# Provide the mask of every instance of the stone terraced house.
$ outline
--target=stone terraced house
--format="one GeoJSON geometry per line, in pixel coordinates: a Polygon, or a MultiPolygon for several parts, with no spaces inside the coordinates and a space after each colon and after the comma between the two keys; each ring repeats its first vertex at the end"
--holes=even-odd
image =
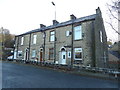
{"type": "Polygon", "coordinates": [[[58,64],[69,65],[78,65],[82,66],[99,67],[107,67],[108,57],[107,42],[107,38],[101,13],[100,9],[98,7],[96,10],[96,14],[91,15],[80,18],[76,18],[74,15],[70,15],[70,20],[65,22],[60,23],[56,20],[53,20],[53,25],[49,26],[46,26],[42,24],[40,24],[40,28],[16,36],[15,39],[14,59],[19,60],[31,61],[46,62],[58,64]]]}

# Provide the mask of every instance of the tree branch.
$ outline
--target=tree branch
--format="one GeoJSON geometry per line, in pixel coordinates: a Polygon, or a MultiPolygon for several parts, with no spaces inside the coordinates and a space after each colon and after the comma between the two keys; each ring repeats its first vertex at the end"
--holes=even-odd
{"type": "MultiPolygon", "coordinates": [[[[108,7],[111,6],[112,8],[112,5],[107,4],[108,9],[113,18],[114,18],[119,21],[117,22],[120,22],[120,19],[115,16],[112,12],[112,10],[108,7]]],[[[117,9],[117,13],[120,13],[118,11],[117,9]]]]}
{"type": "Polygon", "coordinates": [[[111,23],[107,22],[106,23],[110,25],[113,30],[117,33],[118,33],[119,36],[120,34],[120,32],[119,32],[115,29],[111,23]]]}

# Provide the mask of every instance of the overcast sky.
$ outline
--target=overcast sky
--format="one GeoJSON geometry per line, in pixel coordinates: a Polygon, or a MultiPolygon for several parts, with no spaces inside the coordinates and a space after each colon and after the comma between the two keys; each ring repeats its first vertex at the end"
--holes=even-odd
{"type": "MultiPolygon", "coordinates": [[[[107,13],[106,3],[107,3],[112,0],[0,0],[0,27],[2,27],[10,30],[10,33],[18,35],[19,34],[21,34],[31,30],[39,28],[39,24],[44,24],[47,26],[52,25],[52,21],[55,17],[54,13],[55,9],[51,2],[53,1],[55,3],[56,7],[56,17],[57,21],[62,22],[69,20],[70,20],[70,15],[73,14],[78,18],[94,14],[96,13],[95,9],[99,6],[102,12],[103,17],[104,21],[104,23],[107,19],[108,18],[107,13]]],[[[111,30],[109,26],[105,23],[105,28],[107,33],[108,39],[108,40],[111,39],[114,41],[118,40],[117,39],[117,34],[112,30],[111,30]]]]}

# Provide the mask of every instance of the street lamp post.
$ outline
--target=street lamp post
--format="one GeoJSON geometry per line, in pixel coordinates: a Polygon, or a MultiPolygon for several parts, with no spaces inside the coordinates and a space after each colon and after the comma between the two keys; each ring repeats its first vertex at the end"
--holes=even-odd
{"type": "Polygon", "coordinates": [[[54,2],[51,2],[54,7],[55,5],[55,21],[56,19],[56,6],[54,2]]]}

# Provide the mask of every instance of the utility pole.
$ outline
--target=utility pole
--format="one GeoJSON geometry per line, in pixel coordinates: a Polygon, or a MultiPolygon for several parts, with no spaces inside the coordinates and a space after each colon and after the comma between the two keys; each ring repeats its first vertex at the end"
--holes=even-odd
{"type": "Polygon", "coordinates": [[[1,61],[3,59],[4,53],[4,31],[3,27],[1,28],[2,32],[2,52],[1,61]]]}
{"type": "Polygon", "coordinates": [[[55,21],[56,19],[56,6],[54,2],[51,2],[52,4],[55,8],[55,21]]]}
{"type": "Polygon", "coordinates": [[[72,30],[71,41],[71,69],[73,66],[73,58],[74,60],[73,53],[73,43],[74,33],[73,35],[74,30],[73,29],[74,29],[73,24],[73,19],[72,21],[72,30]]]}
{"type": "MultiPolygon", "coordinates": [[[[54,33],[55,36],[54,41],[54,65],[56,62],[56,29],[55,27],[54,31],[55,35],[54,33]]],[[[51,2],[52,4],[55,8],[55,21],[56,19],[56,6],[54,2],[51,2]]]]}

